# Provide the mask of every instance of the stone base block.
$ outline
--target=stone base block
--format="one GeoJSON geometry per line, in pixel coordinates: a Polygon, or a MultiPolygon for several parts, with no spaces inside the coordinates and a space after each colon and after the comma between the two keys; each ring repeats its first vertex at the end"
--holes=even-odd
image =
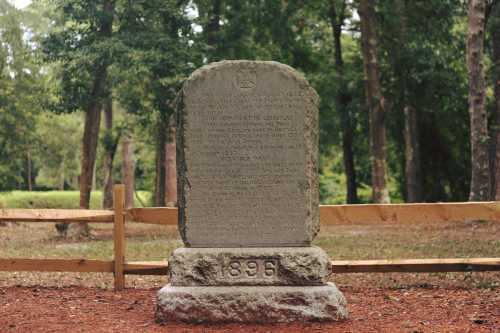
{"type": "Polygon", "coordinates": [[[175,250],[169,260],[171,286],[228,286],[237,285],[254,286],[279,285],[284,286],[289,285],[308,286],[315,285],[325,285],[331,272],[331,263],[327,254],[320,247],[282,247],[278,248],[179,248],[175,250]]]}
{"type": "Polygon", "coordinates": [[[338,321],[346,319],[348,315],[346,301],[344,297],[334,284],[329,283],[322,286],[296,286],[236,287],[177,287],[168,285],[160,290],[157,297],[156,320],[160,323],[172,322],[205,323],[240,322],[245,323],[267,323],[303,321],[338,321]]]}

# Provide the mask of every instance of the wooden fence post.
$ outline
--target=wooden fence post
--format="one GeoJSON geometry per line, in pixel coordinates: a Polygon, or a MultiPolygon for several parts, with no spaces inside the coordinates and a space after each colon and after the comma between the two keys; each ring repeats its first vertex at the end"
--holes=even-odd
{"type": "Polygon", "coordinates": [[[124,289],[125,285],[124,265],[125,259],[125,225],[124,202],[124,193],[125,189],[124,185],[120,184],[114,186],[114,227],[113,231],[114,239],[114,276],[115,290],[120,290],[124,289]]]}

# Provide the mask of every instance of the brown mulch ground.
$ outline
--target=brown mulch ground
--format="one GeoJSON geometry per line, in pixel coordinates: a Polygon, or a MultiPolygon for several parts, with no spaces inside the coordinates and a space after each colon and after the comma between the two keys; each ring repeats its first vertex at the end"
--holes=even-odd
{"type": "Polygon", "coordinates": [[[161,326],[154,322],[155,295],[158,289],[128,289],[122,292],[92,288],[73,287],[65,288],[30,287],[12,287],[0,288],[0,333],[21,332],[167,332],[223,332],[227,333],[252,332],[292,333],[299,332],[412,332],[500,332],[500,291],[496,289],[431,288],[385,289],[347,287],[340,286],[348,300],[350,315],[350,319],[342,323],[324,324],[320,323],[284,325],[205,325],[201,326],[172,324],[161,326]]]}

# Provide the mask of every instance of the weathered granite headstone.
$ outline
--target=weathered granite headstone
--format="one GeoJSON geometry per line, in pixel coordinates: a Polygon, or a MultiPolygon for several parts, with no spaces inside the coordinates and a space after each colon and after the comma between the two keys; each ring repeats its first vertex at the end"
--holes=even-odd
{"type": "Polygon", "coordinates": [[[346,301],[334,284],[326,282],[331,270],[329,258],[321,248],[310,246],[319,229],[319,221],[317,164],[318,118],[318,96],[304,78],[290,67],[274,62],[240,61],[224,61],[205,66],[198,70],[186,81],[180,94],[177,117],[177,150],[179,229],[186,247],[177,249],[170,258],[170,284],[159,291],[156,315],[159,321],[214,322],[285,322],[299,320],[340,320],[347,317],[346,301]]]}

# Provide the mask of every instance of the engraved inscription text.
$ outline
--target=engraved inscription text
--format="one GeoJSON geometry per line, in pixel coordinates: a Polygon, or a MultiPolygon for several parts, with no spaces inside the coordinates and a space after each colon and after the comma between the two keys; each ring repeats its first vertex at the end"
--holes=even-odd
{"type": "Polygon", "coordinates": [[[222,275],[227,278],[234,279],[250,279],[257,278],[272,279],[278,277],[278,261],[279,260],[275,259],[248,258],[244,259],[233,259],[226,265],[222,265],[222,275]]]}

